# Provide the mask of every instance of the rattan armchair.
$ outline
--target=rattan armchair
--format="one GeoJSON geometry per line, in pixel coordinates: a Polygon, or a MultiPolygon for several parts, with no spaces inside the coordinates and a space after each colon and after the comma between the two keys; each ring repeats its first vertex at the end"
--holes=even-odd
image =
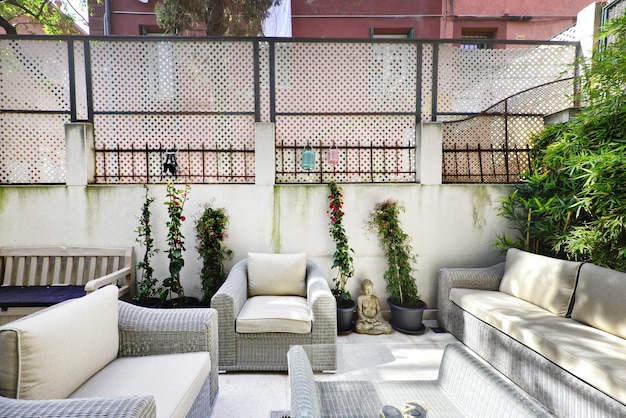
{"type": "Polygon", "coordinates": [[[306,334],[283,332],[240,333],[235,331],[237,318],[248,298],[248,258],[234,265],[225,282],[211,300],[211,307],[218,311],[219,346],[219,368],[223,371],[284,371],[288,370],[287,353],[292,345],[314,345],[321,344],[333,347],[333,350],[324,350],[324,355],[316,358],[311,366],[317,371],[336,370],[336,352],[334,348],[336,341],[336,302],[322,271],[312,260],[306,260],[306,296],[312,319],[311,332],[306,334]]]}

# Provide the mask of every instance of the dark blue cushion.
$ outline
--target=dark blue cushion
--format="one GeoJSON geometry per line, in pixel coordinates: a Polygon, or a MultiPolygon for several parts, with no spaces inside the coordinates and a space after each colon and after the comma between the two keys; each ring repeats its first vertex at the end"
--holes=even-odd
{"type": "Polygon", "coordinates": [[[84,286],[63,286],[4,286],[0,287],[0,308],[37,306],[42,307],[50,306],[66,300],[85,296],[84,286]]]}

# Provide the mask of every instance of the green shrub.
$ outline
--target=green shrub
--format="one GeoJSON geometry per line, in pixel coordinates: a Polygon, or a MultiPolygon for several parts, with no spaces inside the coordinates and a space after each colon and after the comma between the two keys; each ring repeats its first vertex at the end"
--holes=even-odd
{"type": "Polygon", "coordinates": [[[511,220],[518,235],[513,238],[500,234],[495,244],[505,248],[513,246],[539,253],[590,262],[619,270],[626,270],[626,123],[626,35],[626,16],[612,21],[603,31],[603,37],[610,40],[606,47],[595,54],[589,63],[583,63],[582,91],[589,104],[571,122],[547,127],[534,141],[531,157],[531,168],[512,194],[501,201],[500,214],[511,220]]]}

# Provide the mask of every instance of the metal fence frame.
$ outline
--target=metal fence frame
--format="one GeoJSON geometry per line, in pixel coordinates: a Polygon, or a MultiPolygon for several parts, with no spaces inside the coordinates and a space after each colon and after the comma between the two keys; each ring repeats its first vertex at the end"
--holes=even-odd
{"type": "MultiPolygon", "coordinates": [[[[411,117],[417,125],[421,122],[438,121],[439,117],[450,114],[440,109],[438,90],[439,71],[438,67],[440,46],[446,44],[458,45],[472,42],[467,40],[453,39],[448,40],[436,39],[379,40],[365,39],[350,40],[342,39],[292,39],[262,38],[223,38],[218,42],[249,42],[253,44],[254,58],[254,110],[249,112],[187,112],[187,114],[212,116],[219,115],[243,115],[254,117],[255,123],[264,120],[262,84],[267,82],[269,86],[269,122],[275,122],[281,118],[320,116],[342,116],[347,117],[360,116],[411,117]],[[276,111],[276,45],[286,43],[356,43],[379,44],[407,44],[416,49],[416,80],[414,93],[415,105],[411,112],[311,112],[306,111],[286,112],[276,111]],[[432,48],[432,72],[430,83],[430,118],[424,119],[424,86],[422,54],[425,46],[432,48]],[[266,48],[268,53],[269,69],[267,76],[261,72],[261,61],[266,48]]],[[[21,115],[36,114],[68,114],[71,122],[85,122],[94,123],[94,118],[99,115],[122,115],[139,114],[135,112],[115,112],[94,110],[93,84],[93,75],[91,63],[91,42],[203,42],[203,38],[167,37],[147,37],[139,39],[135,37],[50,36],[43,38],[47,41],[67,42],[67,64],[69,80],[69,109],[2,109],[2,111],[21,115]],[[79,94],[84,90],[84,98],[79,94]]],[[[535,41],[510,41],[480,40],[488,43],[493,47],[559,45],[576,46],[578,55],[578,43],[558,41],[547,42],[535,41]]],[[[337,175],[337,168],[320,166],[314,181],[325,182],[337,175]]],[[[298,145],[284,145],[283,138],[277,138],[276,149],[277,158],[291,148],[296,149],[298,145]]],[[[386,182],[407,181],[414,181],[415,176],[398,180],[398,173],[391,170],[390,175],[380,177],[386,182]]],[[[40,41],[41,37],[21,35],[17,37],[9,36],[3,38],[9,41],[33,40],[40,41]]],[[[360,177],[366,177],[365,182],[372,182],[379,173],[371,169],[369,173],[358,173],[360,177]]],[[[411,154],[407,157],[414,162],[415,156],[413,146],[399,146],[411,154]]],[[[254,152],[249,149],[234,150],[206,150],[201,152],[254,152]]],[[[295,176],[295,182],[311,182],[311,173],[307,173],[307,178],[303,180],[295,176]]],[[[366,143],[361,149],[365,152],[377,147],[366,143]]],[[[156,176],[148,176],[140,180],[159,181],[156,176]]],[[[201,178],[203,182],[211,176],[204,173],[194,178],[201,178]]],[[[99,148],[96,153],[109,153],[114,151],[99,148]]],[[[99,177],[108,182],[107,178],[118,177],[107,174],[99,177]]],[[[143,150],[125,150],[124,152],[146,152],[143,150]]],[[[254,182],[253,177],[248,177],[244,182],[254,182]]],[[[321,152],[325,145],[317,144],[321,152]]],[[[213,37],[206,42],[217,42],[213,37]]],[[[297,166],[292,174],[297,174],[297,166]]]]}

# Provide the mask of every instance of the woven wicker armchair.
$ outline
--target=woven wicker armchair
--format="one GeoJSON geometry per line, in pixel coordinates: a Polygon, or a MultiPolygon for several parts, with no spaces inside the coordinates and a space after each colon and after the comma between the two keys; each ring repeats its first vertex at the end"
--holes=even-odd
{"type": "Polygon", "coordinates": [[[276,332],[242,333],[235,332],[237,318],[248,298],[248,258],[234,265],[225,282],[211,300],[211,307],[218,311],[219,337],[219,369],[225,371],[288,371],[287,352],[292,345],[322,345],[333,347],[332,351],[325,348],[323,356],[317,356],[312,365],[314,371],[327,371],[336,369],[336,302],[322,271],[312,260],[306,260],[306,298],[312,319],[311,332],[305,333],[276,332]]]}
{"type": "MultiPolygon", "coordinates": [[[[118,315],[113,324],[117,324],[117,358],[110,363],[122,361],[126,368],[137,359],[142,365],[159,357],[158,364],[167,365],[169,354],[180,355],[187,353],[194,355],[208,352],[211,360],[207,375],[194,398],[176,403],[178,399],[167,399],[165,403],[177,405],[190,403],[189,408],[185,413],[186,417],[206,417],[210,415],[218,393],[218,365],[217,312],[213,309],[152,309],[135,306],[117,299],[117,288],[110,286],[84,297],[59,304],[3,326],[6,333],[4,349],[13,332],[20,329],[20,323],[36,316],[47,321],[58,310],[65,309],[63,318],[67,318],[70,307],[81,303],[81,299],[96,298],[96,303],[86,303],[75,309],[80,315],[86,305],[93,306],[96,313],[90,312],[77,319],[68,318],[67,322],[72,324],[91,323],[94,315],[106,315],[99,307],[117,309],[118,315]]],[[[138,388],[138,394],[133,394],[134,388],[125,393],[117,393],[126,389],[119,390],[101,387],[101,395],[77,395],[93,379],[89,378],[85,384],[66,397],[34,397],[39,395],[20,396],[15,400],[11,394],[12,386],[0,387],[9,397],[0,396],[0,416],[25,418],[30,417],[99,417],[103,418],[148,417],[164,416],[164,411],[159,412],[159,399],[151,394],[142,393],[138,388]]],[[[64,356],[62,360],[51,358],[60,381],[76,374],[78,369],[85,370],[82,358],[86,356],[88,360],[99,356],[97,346],[94,351],[93,334],[101,334],[102,324],[94,325],[94,331],[81,336],[63,334],[69,347],[88,345],[89,354],[83,355],[64,356]]],[[[63,342],[55,341],[48,344],[44,339],[39,349],[45,357],[47,349],[54,353],[63,342]]],[[[137,383],[142,387],[142,375],[128,376],[128,381],[137,383]]],[[[125,388],[127,382],[112,381],[113,387],[125,388]]],[[[63,324],[51,323],[50,328],[66,329],[63,324]]],[[[200,362],[185,360],[188,368],[200,362]]],[[[105,373],[105,378],[115,376],[116,370],[110,374],[105,373]]],[[[163,376],[173,377],[177,369],[163,376]]],[[[105,335],[109,335],[107,318],[105,335]]],[[[177,396],[170,391],[165,396],[177,396]]],[[[111,366],[107,365],[101,370],[105,371],[111,366]]],[[[41,377],[47,382],[52,378],[41,377]]],[[[184,364],[177,360],[176,365],[184,364]]]]}

